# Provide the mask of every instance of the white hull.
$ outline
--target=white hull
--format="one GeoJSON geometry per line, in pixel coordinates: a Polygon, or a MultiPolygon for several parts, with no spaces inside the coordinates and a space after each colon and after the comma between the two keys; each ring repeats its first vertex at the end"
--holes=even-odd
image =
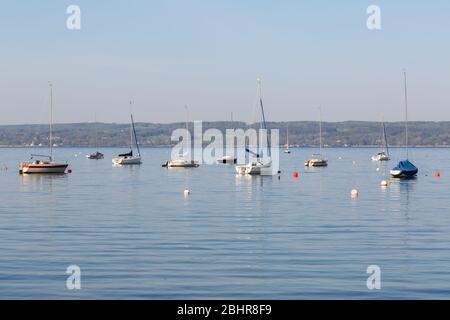
{"type": "Polygon", "coordinates": [[[225,156],[216,160],[217,163],[220,164],[234,164],[238,161],[237,160],[234,156],[225,156]]]}
{"type": "Polygon", "coordinates": [[[141,158],[139,157],[117,157],[119,158],[114,158],[112,159],[112,163],[116,165],[134,165],[141,164],[141,158]]]}
{"type": "Polygon", "coordinates": [[[389,161],[390,159],[388,155],[384,154],[378,154],[373,156],[372,157],[372,161],[389,161]]]}
{"type": "Polygon", "coordinates": [[[199,165],[197,162],[192,160],[177,159],[175,160],[169,160],[162,166],[169,168],[187,168],[198,167],[199,165]]]}
{"type": "Polygon", "coordinates": [[[323,159],[310,159],[305,161],[305,166],[310,167],[324,167],[328,166],[328,164],[327,160],[323,159]]]}
{"type": "Polygon", "coordinates": [[[34,162],[32,163],[26,163],[21,165],[19,169],[19,172],[23,174],[49,174],[47,173],[56,174],[63,174],[67,168],[68,164],[49,162],[34,162]]]}
{"type": "Polygon", "coordinates": [[[242,175],[270,175],[270,176],[274,175],[272,166],[272,162],[265,164],[258,162],[253,162],[246,165],[240,165],[236,166],[236,170],[237,174],[242,175]]]}

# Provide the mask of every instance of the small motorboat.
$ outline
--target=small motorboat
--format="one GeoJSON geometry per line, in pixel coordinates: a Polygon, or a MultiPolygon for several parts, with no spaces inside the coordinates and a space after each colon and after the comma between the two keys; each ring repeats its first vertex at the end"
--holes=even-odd
{"type": "Polygon", "coordinates": [[[383,150],[382,152],[378,152],[376,155],[372,156],[372,160],[375,161],[389,161],[390,159],[389,155],[384,152],[383,150]]]}
{"type": "Polygon", "coordinates": [[[305,166],[310,167],[324,167],[328,166],[328,161],[321,156],[322,155],[317,154],[312,156],[314,157],[305,161],[305,166]]]}
{"type": "Polygon", "coordinates": [[[102,159],[104,158],[104,154],[103,154],[98,151],[95,152],[87,155],[86,154],[86,158],[89,159],[97,160],[102,159]]]}
{"type": "Polygon", "coordinates": [[[412,178],[416,176],[418,172],[418,168],[408,160],[403,160],[405,161],[400,161],[397,166],[390,171],[391,176],[395,178],[412,178]]]}
{"type": "Polygon", "coordinates": [[[220,164],[236,164],[237,162],[237,158],[234,156],[226,155],[228,156],[224,156],[216,160],[217,163],[220,164]]]}

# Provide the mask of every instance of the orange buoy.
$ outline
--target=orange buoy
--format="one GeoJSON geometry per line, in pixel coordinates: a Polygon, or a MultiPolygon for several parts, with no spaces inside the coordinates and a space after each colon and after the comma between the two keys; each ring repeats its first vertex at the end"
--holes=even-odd
{"type": "Polygon", "coordinates": [[[298,178],[299,176],[299,174],[296,170],[293,175],[295,177],[293,178],[298,178]]]}
{"type": "Polygon", "coordinates": [[[440,172],[435,172],[435,177],[441,177],[441,176],[440,172]]]}

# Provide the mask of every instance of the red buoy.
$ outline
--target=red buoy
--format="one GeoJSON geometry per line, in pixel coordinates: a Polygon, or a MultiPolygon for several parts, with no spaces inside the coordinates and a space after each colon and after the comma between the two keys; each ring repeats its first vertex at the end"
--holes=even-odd
{"type": "Polygon", "coordinates": [[[72,169],[68,169],[68,173],[72,173],[72,169]]]}
{"type": "Polygon", "coordinates": [[[295,171],[293,176],[295,177],[293,178],[298,178],[299,176],[298,172],[296,171],[295,171]]]}

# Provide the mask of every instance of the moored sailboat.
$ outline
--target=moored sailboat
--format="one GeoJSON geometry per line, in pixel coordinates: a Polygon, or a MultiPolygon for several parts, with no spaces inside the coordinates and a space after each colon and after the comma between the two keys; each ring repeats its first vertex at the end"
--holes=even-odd
{"type": "Polygon", "coordinates": [[[53,88],[52,83],[49,83],[50,91],[50,121],[49,136],[50,154],[46,155],[32,154],[30,159],[41,158],[46,160],[39,159],[29,162],[24,162],[20,164],[19,169],[19,174],[64,174],[68,166],[68,162],[64,163],[58,162],[53,161],[53,88]]]}
{"type": "Polygon", "coordinates": [[[291,152],[289,148],[289,127],[287,124],[286,133],[286,142],[285,146],[284,153],[288,154],[292,153],[291,152]]]}
{"type": "Polygon", "coordinates": [[[375,161],[388,161],[390,160],[389,149],[387,139],[386,130],[384,121],[382,121],[381,137],[380,141],[381,140],[384,146],[384,150],[380,151],[376,154],[372,156],[372,160],[375,161]]]}
{"type": "Polygon", "coordinates": [[[406,71],[404,71],[404,83],[405,105],[405,142],[406,156],[406,160],[400,161],[397,166],[393,168],[390,172],[391,176],[395,178],[415,178],[418,172],[418,169],[413,163],[409,161],[409,150],[408,133],[409,135],[408,128],[408,111],[407,80],[406,71]]]}
{"type": "MultiPolygon", "coordinates": [[[[247,164],[241,165],[236,165],[236,170],[237,174],[242,175],[274,175],[274,171],[272,165],[271,150],[269,137],[267,133],[267,129],[265,116],[262,97],[261,80],[257,79],[258,85],[259,102],[261,113],[262,118],[260,124],[260,128],[266,132],[266,138],[267,156],[263,158],[259,152],[254,152],[247,148],[246,147],[246,152],[255,157],[252,159],[247,164]]],[[[259,142],[262,143],[262,141],[259,142]]]]}
{"type": "Polygon", "coordinates": [[[317,154],[313,154],[311,158],[305,161],[305,166],[310,167],[324,167],[328,166],[328,161],[322,154],[322,147],[323,149],[322,142],[322,120],[321,111],[319,108],[319,148],[320,152],[317,154]]]}
{"type": "Polygon", "coordinates": [[[133,116],[131,113],[131,125],[130,129],[131,133],[130,146],[130,152],[122,154],[119,154],[118,157],[112,159],[112,163],[116,165],[137,165],[142,163],[141,161],[141,157],[138,140],[137,137],[134,124],[133,116]],[[137,156],[133,156],[133,147],[132,149],[133,141],[133,136],[135,142],[138,154],[137,156]]]}

